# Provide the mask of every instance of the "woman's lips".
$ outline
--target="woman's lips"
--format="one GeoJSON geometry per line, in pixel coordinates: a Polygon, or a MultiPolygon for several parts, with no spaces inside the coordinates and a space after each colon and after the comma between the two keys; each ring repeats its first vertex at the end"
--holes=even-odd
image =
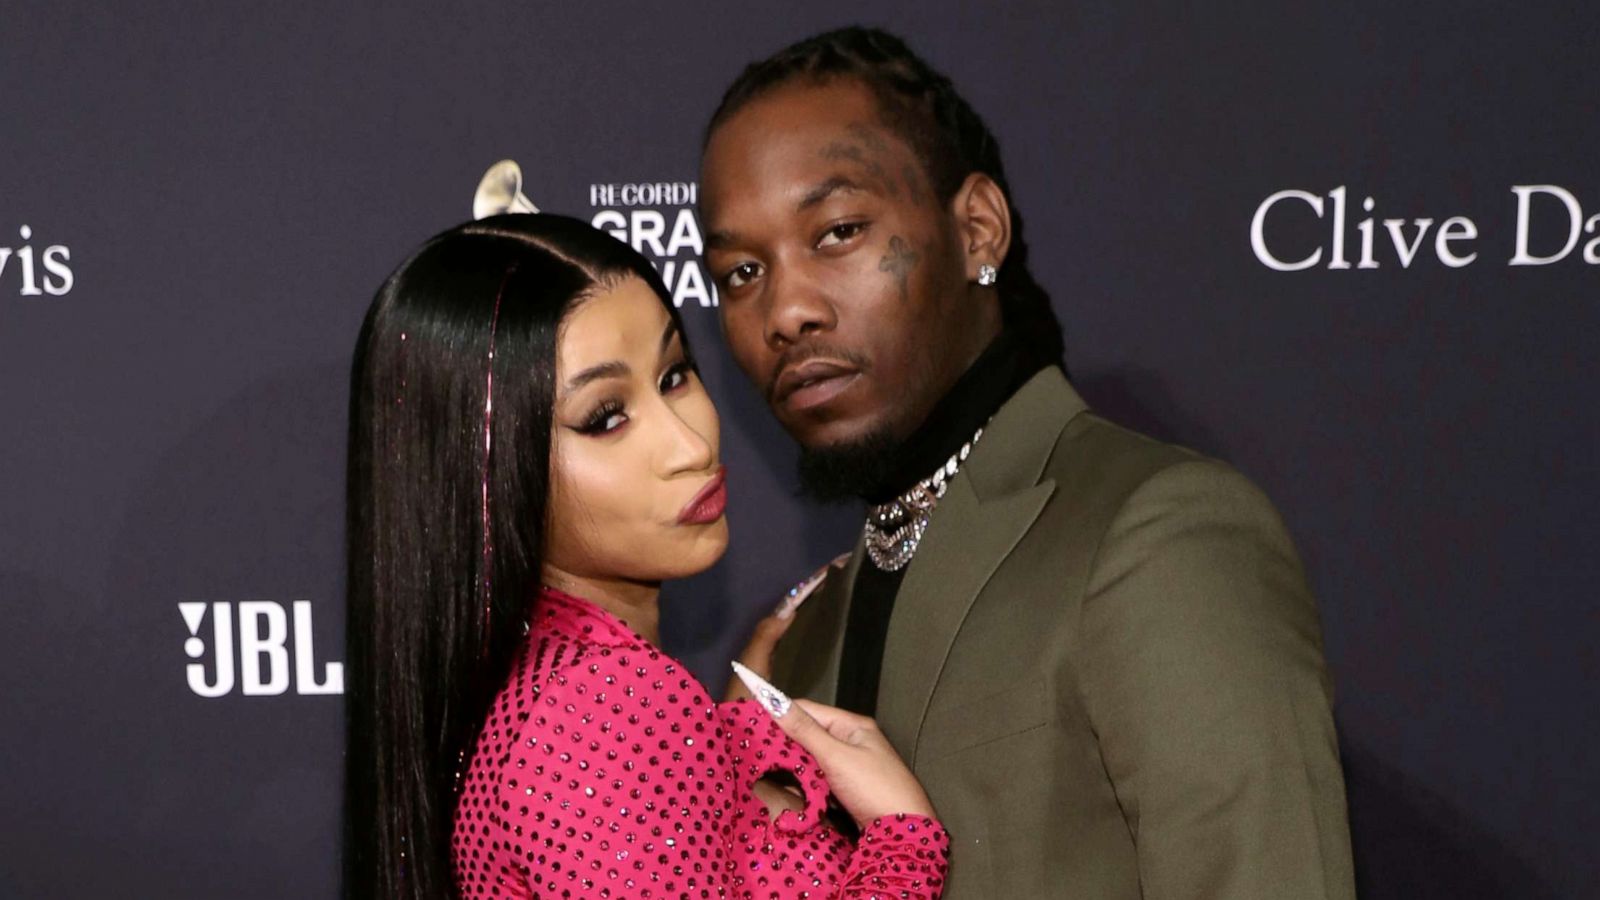
{"type": "Polygon", "coordinates": [[[726,466],[721,466],[711,479],[685,506],[681,512],[678,520],[679,524],[708,524],[716,521],[724,515],[727,500],[726,487],[726,466]]]}

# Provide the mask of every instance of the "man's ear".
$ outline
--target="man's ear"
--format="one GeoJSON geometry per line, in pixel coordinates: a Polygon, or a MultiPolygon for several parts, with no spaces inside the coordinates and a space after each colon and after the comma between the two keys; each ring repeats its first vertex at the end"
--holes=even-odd
{"type": "Polygon", "coordinates": [[[951,200],[951,211],[963,243],[966,260],[966,274],[969,281],[978,280],[979,265],[989,265],[998,270],[1005,260],[1011,238],[1011,218],[1008,200],[1003,190],[985,173],[972,173],[965,180],[951,200]]]}

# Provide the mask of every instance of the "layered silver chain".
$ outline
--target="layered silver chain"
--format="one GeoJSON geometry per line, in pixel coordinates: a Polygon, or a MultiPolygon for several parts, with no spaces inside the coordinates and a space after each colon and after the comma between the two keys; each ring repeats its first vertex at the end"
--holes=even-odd
{"type": "Polygon", "coordinates": [[[913,557],[931,521],[931,514],[946,491],[949,484],[980,439],[984,430],[980,427],[969,441],[965,443],[932,475],[921,480],[896,498],[883,504],[869,507],[864,530],[864,541],[869,559],[882,571],[895,572],[905,567],[913,557]]]}

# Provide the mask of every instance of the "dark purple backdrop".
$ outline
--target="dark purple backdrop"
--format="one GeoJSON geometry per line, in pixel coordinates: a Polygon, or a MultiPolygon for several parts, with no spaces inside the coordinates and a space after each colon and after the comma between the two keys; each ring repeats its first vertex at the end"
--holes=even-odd
{"type": "MultiPolygon", "coordinates": [[[[1232,460],[1276,498],[1301,545],[1321,604],[1342,732],[1360,885],[1365,898],[1587,898],[1600,894],[1597,666],[1597,368],[1600,266],[1583,260],[1593,229],[1559,262],[1514,267],[1519,184],[1560,186],[1588,218],[1600,213],[1600,17],[1591,4],[1341,4],[1322,12],[1133,4],[1065,9],[1056,4],[752,5],[422,4],[203,6],[165,1],[138,4],[10,3],[0,15],[0,511],[0,600],[4,600],[0,897],[333,897],[336,888],[340,697],[312,693],[341,658],[340,552],[345,376],[358,322],[379,280],[422,238],[466,217],[479,175],[500,157],[519,160],[536,203],[592,218],[595,185],[694,181],[701,123],[742,63],[821,27],[862,19],[898,30],[957,81],[1000,136],[1041,279],[1055,294],[1076,382],[1111,417],[1232,460]],[[1251,219],[1266,197],[1291,188],[1323,198],[1322,220],[1302,197],[1275,205],[1264,219],[1267,248],[1287,262],[1323,248],[1318,266],[1275,272],[1252,251],[1251,219]],[[214,700],[190,687],[217,683],[218,602],[231,618],[238,683],[214,700]],[[1452,216],[1470,217],[1479,237],[1446,246],[1478,257],[1459,269],[1441,263],[1432,235],[1452,216]],[[1382,219],[1434,221],[1406,268],[1382,219]],[[1346,189],[1345,269],[1332,269],[1332,190],[1346,189]],[[1357,269],[1365,197],[1374,197],[1374,269],[1357,269]],[[246,668],[268,682],[247,694],[246,668]]],[[[668,644],[715,682],[745,627],[786,585],[853,542],[857,511],[810,509],[793,500],[790,447],[718,350],[714,310],[685,306],[724,418],[736,544],[718,569],[668,591],[668,644]]],[[[1546,191],[1530,200],[1529,254],[1553,257],[1567,240],[1567,207],[1546,191]]],[[[679,209],[663,202],[653,212],[670,230],[679,209]]]]}

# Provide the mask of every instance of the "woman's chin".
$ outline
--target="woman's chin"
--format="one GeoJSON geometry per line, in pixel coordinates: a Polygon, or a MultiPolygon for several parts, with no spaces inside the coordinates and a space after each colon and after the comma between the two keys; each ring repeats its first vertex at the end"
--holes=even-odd
{"type": "Polygon", "coordinates": [[[683,542],[675,542],[670,551],[663,553],[661,560],[665,573],[660,580],[671,580],[691,577],[707,570],[717,563],[725,554],[729,545],[729,532],[726,515],[714,522],[694,527],[696,533],[683,542]]]}
{"type": "Polygon", "coordinates": [[[710,569],[725,555],[729,545],[729,532],[725,517],[715,522],[692,526],[692,530],[680,529],[633,533],[625,538],[609,541],[602,547],[589,547],[576,559],[568,559],[567,570],[585,572],[600,580],[620,580],[638,583],[657,583],[692,577],[710,569]]]}

